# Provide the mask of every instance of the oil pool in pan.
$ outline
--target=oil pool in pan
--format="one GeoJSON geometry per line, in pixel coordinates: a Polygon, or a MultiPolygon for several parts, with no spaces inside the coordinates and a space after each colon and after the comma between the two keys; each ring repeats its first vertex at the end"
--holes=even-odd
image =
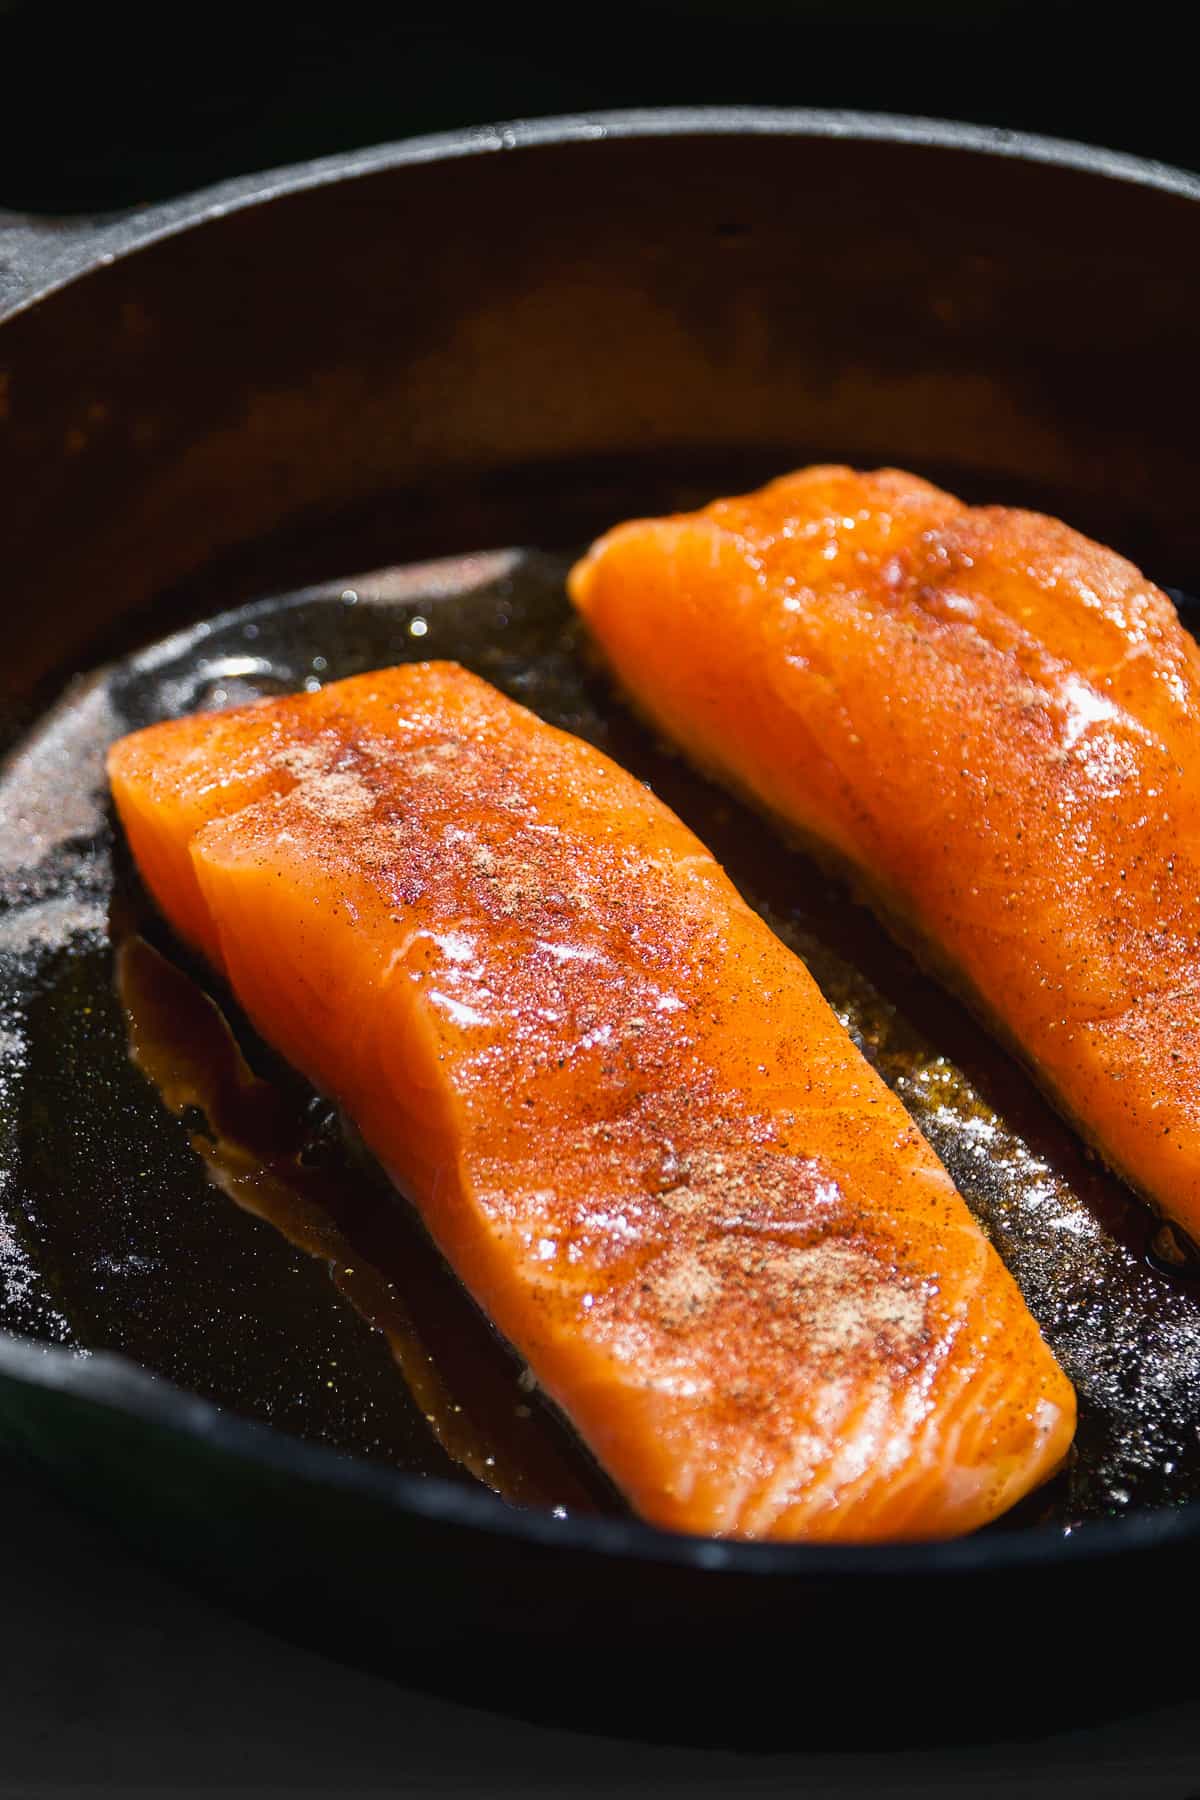
{"type": "Polygon", "coordinates": [[[114,735],[156,718],[303,686],[406,659],[455,657],[549,719],[594,741],[651,783],[713,849],[749,898],[805,960],[862,1048],[903,1098],[1004,1257],[1081,1397],[1080,1431],[1069,1468],[1009,1518],[1075,1527],[1088,1519],[1200,1498],[1200,1283],[1142,1206],[1089,1159],[1008,1058],[802,855],[655,745],[615,699],[587,657],[563,597],[566,556],[503,552],[373,575],[251,605],[181,633],[77,689],[0,778],[0,1326],[47,1340],[121,1351],[186,1387],[299,1435],[418,1472],[486,1483],[516,1503],[572,1510],[619,1509],[621,1502],[442,1264],[411,1215],[323,1104],[269,1053],[158,921],[112,834],[101,786],[102,751],[114,735]]]}

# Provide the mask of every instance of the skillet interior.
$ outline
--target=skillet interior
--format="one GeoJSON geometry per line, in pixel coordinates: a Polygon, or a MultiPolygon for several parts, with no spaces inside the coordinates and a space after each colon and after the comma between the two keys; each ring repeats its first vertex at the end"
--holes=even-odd
{"type": "Polygon", "coordinates": [[[1080,1396],[1081,1418],[1071,1465],[1005,1521],[1073,1529],[1135,1509],[1200,1500],[1200,1267],[1158,1255],[1159,1224],[1092,1162],[1005,1055],[803,857],[652,742],[594,670],[565,600],[566,556],[511,550],[366,575],[250,605],[183,631],[110,669],[60,709],[50,734],[66,767],[37,745],[17,757],[0,792],[0,812],[41,824],[35,851],[10,843],[5,877],[13,904],[0,937],[8,996],[20,1020],[5,1063],[10,1166],[4,1204],[22,1280],[10,1284],[5,1323],[62,1342],[122,1352],[189,1390],[299,1436],[417,1474],[481,1483],[517,1503],[567,1514],[622,1511],[620,1500],[520,1374],[372,1165],[321,1103],[255,1039],[239,1011],[198,967],[158,920],[102,807],[63,826],[54,804],[66,773],[85,795],[111,736],[157,719],[428,656],[460,659],[557,724],[591,738],[656,789],[713,848],[742,890],[805,959],[863,1048],[910,1107],[1009,1265],[1080,1396]],[[259,1078],[248,1088],[240,1055],[259,1078]]]}
{"type": "MultiPolygon", "coordinates": [[[[23,500],[5,530],[4,569],[16,606],[55,625],[17,634],[5,670],[11,720],[27,719],[67,672],[240,599],[373,563],[515,540],[569,545],[633,507],[654,508],[820,456],[911,465],[973,497],[1037,502],[1116,544],[1169,584],[1200,589],[1200,547],[1186,466],[1190,422],[1172,398],[1196,371],[1200,226],[1186,189],[1073,165],[1036,146],[991,157],[949,128],[920,140],[796,117],[762,129],[716,116],[593,129],[589,140],[557,143],[552,125],[507,155],[393,155],[357,182],[315,186],[218,219],[98,270],[3,327],[9,382],[2,482],[23,500]]],[[[697,1546],[681,1586],[644,1534],[619,1540],[670,1617],[764,1616],[755,1567],[778,1577],[771,1613],[781,1623],[790,1589],[815,1607],[836,1572],[837,1612],[847,1624],[879,1604],[875,1582],[922,1574],[929,1625],[942,1614],[938,1575],[993,1573],[991,1604],[1017,1605],[1003,1578],[1016,1567],[1080,1585],[1073,1547],[1036,1529],[946,1551],[883,1553],[849,1562],[720,1553],[711,1565],[737,1575],[716,1594],[697,1546]]],[[[452,1505],[433,1526],[406,1494],[406,1582],[443,1526],[455,1545],[415,1614],[427,1624],[452,1580],[464,1612],[523,1624],[562,1616],[554,1575],[480,1520],[468,1531],[452,1505]],[[491,1574],[486,1597],[464,1577],[482,1540],[491,1574]]],[[[268,1583],[279,1606],[285,1546],[296,1557],[337,1487],[297,1479],[273,1555],[247,1494],[257,1481],[226,1447],[201,1461],[214,1491],[239,1494],[247,1526],[219,1531],[227,1579],[240,1594],[268,1583]]],[[[121,1513],[113,1436],[27,1385],[4,1409],[7,1431],[75,1480],[86,1466],[97,1503],[121,1513]]],[[[178,1542],[185,1506],[160,1443],[163,1492],[139,1492],[145,1530],[176,1554],[215,1569],[212,1537],[178,1542]]],[[[1090,1527],[1096,1552],[1126,1548],[1142,1575],[1166,1543],[1177,1560],[1193,1533],[1170,1492],[1162,1529],[1090,1527]]],[[[19,1328],[48,1338],[73,1327],[44,1267],[15,1264],[19,1328]]],[[[612,1541],[568,1520],[573,1591],[613,1618],[630,1591],[618,1577],[587,1577],[579,1553],[612,1541]]],[[[986,1087],[988,1055],[952,1012],[931,999],[919,1025],[986,1087]]],[[[66,1048],[91,1069],[89,1030],[108,1031],[112,1069],[118,1064],[112,1009],[93,1027],[81,993],[42,1072],[61,1084],[66,1048]]],[[[59,1139],[72,1194],[95,1188],[96,1115],[74,1158],[59,1139]]],[[[1110,1467],[1084,1504],[1096,1512],[1129,1510],[1136,1492],[1110,1467]]],[[[1012,1117],[1041,1153],[1055,1129],[1025,1092],[1012,1117]]],[[[1092,1217],[1121,1208],[1073,1164],[1092,1217]]],[[[377,1541],[363,1504],[342,1568],[377,1541]]],[[[66,869],[51,849],[35,870],[45,901],[66,869]]],[[[71,775],[51,807],[77,792],[76,766],[59,743],[48,760],[71,775]]],[[[5,1026],[20,1041],[27,1024],[10,986],[5,1026]]],[[[188,1155],[178,1128],[151,1134],[177,1160],[188,1155]]],[[[204,1188],[202,1204],[229,1229],[234,1210],[204,1188]]],[[[103,859],[90,862],[90,900],[105,903],[103,859]]],[[[142,1144],[123,1136],[111,1153],[136,1164],[142,1144]]],[[[152,1283],[127,1317],[154,1313],[152,1283]]],[[[129,1218],[139,1189],[119,1183],[129,1218]]],[[[39,899],[22,874],[13,898],[39,899]]]]}

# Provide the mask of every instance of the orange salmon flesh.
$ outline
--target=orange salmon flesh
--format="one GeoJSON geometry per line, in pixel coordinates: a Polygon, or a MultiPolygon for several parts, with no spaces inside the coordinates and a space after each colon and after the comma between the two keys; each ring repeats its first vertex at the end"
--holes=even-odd
{"type": "Polygon", "coordinates": [[[1055,1471],[1073,1437],[1075,1398],[1007,1272],[902,1106],[862,1058],[803,966],[740,897],[705,847],[646,788],[594,749],[545,723],[452,663],[404,666],[332,684],[317,692],[156,725],[117,742],[108,758],[112,792],[139,870],[170,922],[220,970],[257,1029],[343,1110],[419,1213],[447,1260],[640,1515],[675,1530],[756,1538],[863,1541],[957,1535],[993,1519],[1055,1471]]]}
{"type": "Polygon", "coordinates": [[[695,760],[850,869],[889,923],[959,989],[1025,1062],[1053,1100],[1118,1174],[1188,1230],[1200,1233],[1200,658],[1169,599],[1125,560],[1048,517],[996,507],[972,508],[907,473],[816,466],[690,515],[620,525],[572,571],[570,594],[618,678],[641,711],[695,760]]]}

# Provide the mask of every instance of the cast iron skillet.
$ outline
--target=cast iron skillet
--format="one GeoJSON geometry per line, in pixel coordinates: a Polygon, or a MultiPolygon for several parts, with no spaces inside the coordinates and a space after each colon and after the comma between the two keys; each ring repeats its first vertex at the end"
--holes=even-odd
{"type": "MultiPolygon", "coordinates": [[[[674,504],[816,459],[914,467],[972,497],[1038,504],[1118,547],[1175,591],[1200,593],[1200,532],[1191,455],[1200,346],[1200,184],[1179,172],[1073,145],[931,122],[865,116],[708,110],[549,121],[418,141],[254,178],[136,215],[100,221],[7,222],[0,232],[0,558],[8,629],[0,681],[10,741],[80,672],[237,603],[314,581],[299,608],[334,605],[347,571],[523,542],[567,550],[628,512],[674,504]]],[[[480,1697],[564,1717],[686,1735],[820,1738],[835,1730],[933,1735],[1098,1707],[1172,1683],[1154,1649],[1198,1568],[1200,1505],[1182,1500],[1079,1524],[1024,1522],[951,1545],[836,1549],[716,1544],[662,1534],[620,1514],[510,1508],[479,1486],[389,1468],[236,1415],[108,1353],[78,1355],[30,1301],[24,1338],[0,1339],[0,1434],[88,1505],[231,1603],[345,1654],[471,1684],[480,1697]]],[[[30,848],[7,895],[10,920],[71,896],[88,900],[80,857],[97,847],[75,815],[91,779],[56,726],[40,742],[41,813],[0,821],[30,848]]],[[[198,643],[187,635],[112,678],[125,696],[198,643]]],[[[56,1272],[19,1262],[38,1234],[0,1250],[8,1291],[56,1272]]],[[[5,989],[0,1028],[20,1041],[32,1018],[18,984],[5,989]]],[[[10,1178],[30,1144],[2,1146],[10,1178]]]]}

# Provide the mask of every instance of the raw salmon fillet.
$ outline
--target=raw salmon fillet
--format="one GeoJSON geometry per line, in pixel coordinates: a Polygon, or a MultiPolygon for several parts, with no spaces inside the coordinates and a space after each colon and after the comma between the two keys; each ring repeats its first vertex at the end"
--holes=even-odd
{"type": "Polygon", "coordinates": [[[574,602],[636,705],[695,759],[851,869],[890,924],[952,982],[999,1031],[1111,1167],[1187,1229],[1200,1228],[1200,656],[1167,597],[1123,559],[1048,517],[996,507],[972,508],[907,473],[815,466],[691,515],[622,525],[600,541],[571,575],[574,602]]]}
{"type": "Polygon", "coordinates": [[[113,794],[139,867],[168,918],[218,966],[261,1033],[343,1109],[422,1217],[452,1267],[639,1512],[659,1524],[705,1534],[848,1540],[933,1537],[967,1531],[1000,1513],[1054,1470],[1072,1439],[1075,1399],[1014,1285],[927,1144],[851,1042],[800,962],[747,906],[705,848],[647,789],[591,747],[543,723],[455,665],[430,663],[365,675],[307,694],[154,726],[117,743],[108,761],[113,794]]]}

